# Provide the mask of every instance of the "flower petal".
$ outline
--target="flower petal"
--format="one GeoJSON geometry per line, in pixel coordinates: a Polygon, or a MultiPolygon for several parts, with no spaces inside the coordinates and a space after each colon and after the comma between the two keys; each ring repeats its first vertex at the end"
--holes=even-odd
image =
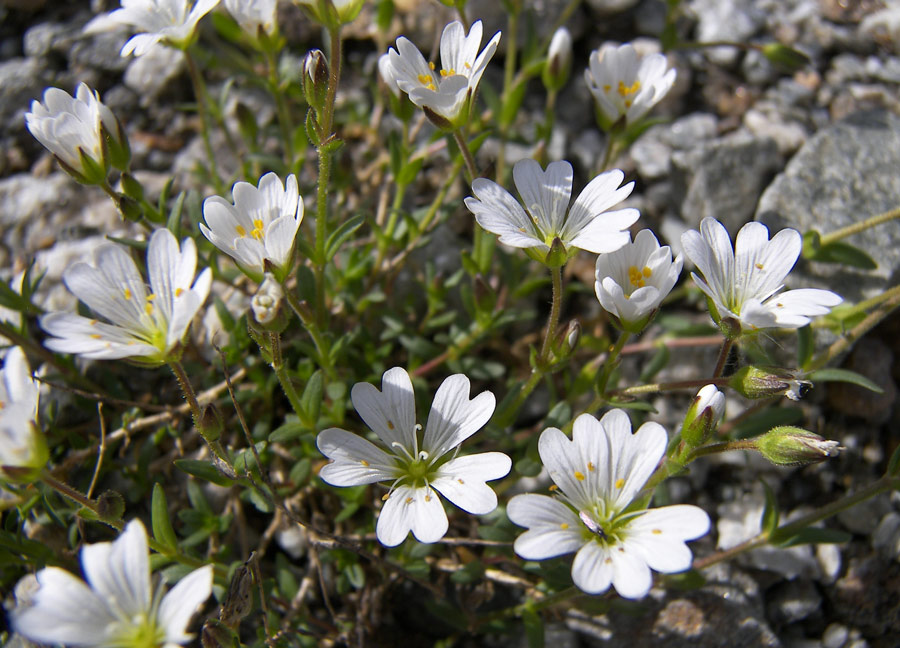
{"type": "Polygon", "coordinates": [[[328,428],[317,435],[317,446],[321,453],[333,461],[320,469],[319,477],[331,485],[340,487],[353,486],[394,479],[397,477],[396,463],[393,457],[365,439],[357,435],[338,428],[328,428]]]}
{"type": "Polygon", "coordinates": [[[514,549],[519,556],[527,560],[542,560],[577,551],[584,543],[582,532],[582,525],[577,515],[567,506],[558,500],[543,495],[531,494],[515,495],[507,505],[507,515],[513,523],[529,529],[515,540],[514,549]]]}
{"type": "Polygon", "coordinates": [[[132,520],[119,537],[112,543],[105,542],[85,545],[81,552],[81,562],[87,581],[96,593],[105,599],[112,610],[118,610],[126,616],[121,620],[128,620],[150,610],[151,594],[147,536],[143,524],[138,520],[132,520]]]}
{"type": "Polygon", "coordinates": [[[561,236],[571,194],[574,173],[571,164],[565,161],[552,162],[544,172],[539,163],[532,159],[526,158],[516,163],[513,170],[514,181],[525,208],[539,225],[546,240],[561,236]]]}
{"type": "Polygon", "coordinates": [[[497,452],[490,452],[460,457],[452,460],[440,467],[437,477],[431,482],[431,486],[458,507],[472,514],[483,515],[493,511],[497,505],[496,493],[484,482],[505,477],[511,468],[511,460],[507,455],[497,452]]]}
{"type": "Polygon", "coordinates": [[[448,521],[439,497],[431,488],[423,487],[418,488],[402,485],[392,491],[380,513],[376,525],[376,536],[383,545],[391,547],[401,544],[411,530],[417,540],[423,543],[433,543],[443,537],[448,528],[448,521]]]}
{"type": "Polygon", "coordinates": [[[461,443],[484,426],[492,416],[496,402],[493,392],[485,391],[469,401],[470,381],[464,374],[456,374],[445,379],[436,392],[426,426],[423,442],[423,449],[427,451],[435,458],[444,454],[461,443]]]}
{"type": "Polygon", "coordinates": [[[209,597],[212,591],[213,577],[213,569],[212,565],[207,565],[192,572],[180,580],[162,599],[157,615],[159,625],[164,631],[167,642],[182,644],[190,640],[193,635],[184,632],[191,618],[209,597]]]}
{"type": "Polygon", "coordinates": [[[412,383],[408,374],[403,368],[395,367],[385,372],[382,379],[382,392],[370,383],[356,383],[351,390],[351,399],[358,413],[363,420],[384,442],[388,448],[393,450],[395,444],[399,444],[411,452],[416,447],[415,412],[415,399],[412,383]]]}

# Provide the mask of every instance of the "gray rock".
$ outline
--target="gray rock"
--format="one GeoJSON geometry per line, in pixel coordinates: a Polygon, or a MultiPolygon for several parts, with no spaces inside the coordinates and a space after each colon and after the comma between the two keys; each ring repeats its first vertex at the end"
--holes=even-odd
{"type": "MultiPolygon", "coordinates": [[[[816,133],[789,162],[786,168],[763,193],[755,217],[773,231],[792,226],[802,232],[813,229],[825,234],[895,208],[900,202],[900,117],[886,111],[870,111],[853,115],[816,133]]],[[[900,268],[900,227],[891,222],[849,237],[846,242],[866,250],[879,266],[876,270],[866,271],[831,264],[817,263],[802,264],[791,273],[790,285],[827,288],[839,293],[848,301],[856,302],[880,293],[900,268]]]]}
{"type": "Polygon", "coordinates": [[[892,511],[887,514],[880,522],[878,526],[872,534],[872,544],[876,548],[884,555],[889,558],[900,559],[900,515],[892,511]]]}
{"type": "Polygon", "coordinates": [[[72,28],[62,23],[50,22],[43,22],[35,25],[26,30],[23,37],[23,51],[27,57],[40,57],[47,56],[52,52],[63,53],[73,34],[72,28]]]}
{"type": "Polygon", "coordinates": [[[676,183],[680,180],[685,192],[681,208],[682,217],[689,225],[697,226],[703,218],[708,216],[720,220],[730,231],[735,232],[752,217],[759,197],[769,180],[781,167],[781,159],[774,140],[752,136],[748,133],[738,133],[685,153],[673,155],[672,161],[675,171],[673,178],[676,183]]]}
{"type": "MultiPolygon", "coordinates": [[[[765,23],[765,14],[750,3],[733,0],[692,0],[687,7],[698,22],[695,35],[696,41],[722,41],[743,42],[749,40],[765,23]]],[[[724,65],[733,64],[741,54],[739,49],[732,47],[717,47],[704,50],[708,57],[717,64],[724,65]]]]}
{"type": "Polygon", "coordinates": [[[129,57],[121,57],[120,52],[128,36],[118,31],[101,33],[76,40],[69,52],[70,66],[74,68],[89,68],[101,70],[107,72],[120,73],[128,67],[130,61],[129,57]]]}
{"type": "Polygon", "coordinates": [[[849,628],[841,624],[835,623],[831,623],[826,629],[822,637],[822,644],[823,648],[843,648],[850,636],[849,628]]]}
{"type": "Polygon", "coordinates": [[[807,618],[814,614],[821,607],[821,598],[813,583],[809,580],[801,578],[776,585],[767,595],[767,618],[774,620],[777,624],[793,623],[807,618]]]}
{"type": "Polygon", "coordinates": [[[59,172],[46,177],[37,178],[27,174],[18,174],[0,180],[0,223],[7,228],[36,219],[44,218],[55,210],[71,202],[74,196],[74,183],[66,174],[59,172]]]}
{"type": "Polygon", "coordinates": [[[667,175],[671,169],[671,156],[673,151],[688,149],[697,146],[699,142],[713,138],[716,134],[717,122],[715,116],[707,113],[692,113],[670,124],[663,124],[651,127],[631,146],[630,153],[640,174],[646,179],[656,179],[667,175]]]}
{"type": "Polygon", "coordinates": [[[155,99],[180,73],[185,66],[184,56],[180,51],[166,47],[161,46],[152,48],[148,53],[132,60],[125,71],[124,78],[125,85],[135,91],[141,98],[142,105],[147,106],[151,105],[155,99]]]}
{"type": "Polygon", "coordinates": [[[44,89],[47,84],[47,72],[38,59],[30,58],[17,58],[0,63],[0,128],[7,129],[13,132],[20,132],[25,129],[24,114],[29,110],[31,100],[41,98],[44,89]]]}

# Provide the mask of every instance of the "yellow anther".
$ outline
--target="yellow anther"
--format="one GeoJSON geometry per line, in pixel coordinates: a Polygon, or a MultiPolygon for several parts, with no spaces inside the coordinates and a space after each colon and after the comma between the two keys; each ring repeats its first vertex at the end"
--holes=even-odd
{"type": "Polygon", "coordinates": [[[612,559],[608,557],[604,560],[605,565],[606,564],[610,564],[612,563],[612,559]]]}
{"type": "MultiPolygon", "coordinates": [[[[429,62],[428,65],[429,67],[432,71],[435,70],[435,65],[433,62],[429,62]]],[[[420,77],[421,79],[421,74],[420,77]]]]}
{"type": "Polygon", "coordinates": [[[554,484],[553,484],[548,487],[548,490],[552,492],[558,490],[558,486],[554,484]]]}
{"type": "Polygon", "coordinates": [[[360,460],[360,464],[365,467],[367,467],[370,465],[368,461],[363,459],[364,460],[360,460]]]}
{"type": "MultiPolygon", "coordinates": [[[[430,502],[431,500],[431,496],[430,494],[426,494],[425,499],[426,502],[430,502]]],[[[412,498],[409,498],[408,501],[412,501],[412,498]]]]}
{"type": "Polygon", "coordinates": [[[588,469],[591,473],[592,472],[595,470],[595,464],[594,466],[593,462],[588,462],[588,469]]]}
{"type": "Polygon", "coordinates": [[[91,326],[95,326],[98,322],[99,321],[95,319],[91,319],[89,323],[91,326]]]}
{"type": "Polygon", "coordinates": [[[624,106],[627,108],[629,108],[631,107],[633,102],[629,99],[626,99],[624,102],[624,106]]]}
{"type": "Polygon", "coordinates": [[[235,229],[238,236],[242,238],[246,236],[246,231],[244,227],[240,225],[237,225],[235,229]]]}
{"type": "Polygon", "coordinates": [[[149,315],[151,315],[153,311],[153,304],[148,301],[145,305],[145,312],[149,315]]]}
{"type": "Polygon", "coordinates": [[[451,76],[456,75],[456,73],[455,69],[451,68],[447,70],[442,69],[439,74],[443,77],[451,76]]]}
{"type": "Polygon", "coordinates": [[[382,501],[386,501],[390,498],[391,494],[392,493],[388,493],[384,495],[381,497],[382,501]]]}
{"type": "Polygon", "coordinates": [[[91,334],[90,337],[94,339],[101,339],[102,336],[99,334],[91,334]]]}
{"type": "MultiPolygon", "coordinates": [[[[628,270],[629,281],[635,288],[644,287],[646,284],[644,280],[644,276],[650,276],[644,274],[635,266],[630,266],[628,270]]],[[[646,267],[645,269],[649,271],[646,267]]]]}
{"type": "Polygon", "coordinates": [[[561,523],[560,526],[560,528],[564,530],[569,528],[569,527],[568,523],[561,523]]]}
{"type": "Polygon", "coordinates": [[[624,486],[625,482],[626,481],[622,478],[618,478],[615,483],[615,488],[620,489],[624,486]]]}
{"type": "Polygon", "coordinates": [[[652,270],[647,266],[645,266],[641,271],[644,277],[648,278],[652,276],[652,270]]]}
{"type": "Polygon", "coordinates": [[[609,84],[604,84],[603,88],[604,92],[608,93],[611,89],[611,85],[609,84]]]}
{"type": "Polygon", "coordinates": [[[176,288],[175,293],[174,291],[175,297],[179,297],[184,293],[184,289],[179,287],[180,288],[176,288]]]}
{"type": "Polygon", "coordinates": [[[465,484],[464,480],[462,478],[458,478],[457,481],[458,483],[462,485],[465,484]]]}
{"type": "Polygon", "coordinates": [[[126,287],[123,292],[124,297],[126,300],[130,300],[132,298],[132,294],[129,288],[126,287]]]}
{"type": "Polygon", "coordinates": [[[574,471],[574,475],[577,480],[582,481],[585,479],[585,475],[579,471],[574,471]]]}
{"type": "Polygon", "coordinates": [[[634,83],[627,87],[624,82],[620,80],[618,84],[617,91],[622,97],[626,97],[633,94],[637,93],[640,89],[641,85],[639,80],[635,80],[634,83]]]}
{"type": "Polygon", "coordinates": [[[387,420],[387,426],[389,430],[394,430],[395,428],[395,426],[391,420],[387,420]]]}
{"type": "Polygon", "coordinates": [[[658,535],[662,534],[662,530],[657,528],[653,528],[655,529],[652,529],[652,533],[658,535]]]}
{"type": "Polygon", "coordinates": [[[412,497],[407,497],[405,501],[406,504],[410,504],[414,502],[414,498],[412,497]]]}
{"type": "Polygon", "coordinates": [[[467,70],[471,70],[472,68],[471,64],[468,62],[464,62],[464,65],[467,70]]]}
{"type": "Polygon", "coordinates": [[[757,263],[756,262],[755,267],[760,270],[764,269],[764,265],[761,263],[757,263]]]}
{"type": "Polygon", "coordinates": [[[151,293],[146,296],[146,300],[149,302],[153,301],[156,297],[156,295],[152,293],[151,293]]]}

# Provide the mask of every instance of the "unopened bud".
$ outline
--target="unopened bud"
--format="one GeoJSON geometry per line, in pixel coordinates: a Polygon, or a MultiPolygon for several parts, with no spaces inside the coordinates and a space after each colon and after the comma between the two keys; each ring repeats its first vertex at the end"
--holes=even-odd
{"type": "Polygon", "coordinates": [[[268,326],[274,322],[279,312],[284,295],[282,287],[277,281],[271,273],[266,273],[263,281],[256,293],[251,300],[251,307],[256,321],[264,326],[268,326]]]}
{"type": "Polygon", "coordinates": [[[565,246],[559,237],[555,237],[550,247],[550,249],[546,255],[543,262],[549,268],[558,268],[564,266],[568,259],[568,252],[565,246]]]}
{"type": "Polygon", "coordinates": [[[242,619],[248,615],[252,609],[253,599],[252,591],[253,581],[253,574],[249,560],[237,570],[232,578],[227,595],[219,614],[220,621],[231,628],[236,629],[242,619]]]}
{"type": "Polygon", "coordinates": [[[807,55],[800,51],[779,43],[770,43],[762,47],[762,53],[766,59],[779,68],[789,72],[794,72],[810,64],[811,60],[807,55]]]}
{"type": "Polygon", "coordinates": [[[786,373],[781,374],[753,366],[745,366],[732,375],[729,381],[729,386],[746,398],[755,399],[784,395],[793,400],[798,400],[807,393],[811,384],[807,381],[795,379],[793,375],[786,373]]]}
{"type": "Polygon", "coordinates": [[[323,52],[317,48],[309,52],[304,61],[303,89],[307,102],[317,113],[321,113],[324,108],[328,90],[329,80],[329,72],[327,60],[323,52]]]}
{"type": "Polygon", "coordinates": [[[715,430],[724,413],[725,407],[725,395],[714,385],[710,384],[703,387],[694,399],[686,414],[682,428],[681,437],[688,446],[693,447],[699,446],[706,442],[715,430]]]}
{"type": "Polygon", "coordinates": [[[581,326],[579,320],[572,320],[569,324],[565,337],[566,344],[568,348],[569,352],[574,352],[578,345],[581,335],[581,326]]]}
{"type": "Polygon", "coordinates": [[[142,185],[131,173],[124,173],[121,175],[120,182],[121,190],[123,194],[136,201],[141,201],[144,197],[144,190],[142,185]]]}
{"type": "Polygon", "coordinates": [[[107,490],[100,495],[97,500],[97,514],[100,520],[113,521],[121,519],[125,509],[125,504],[123,496],[119,493],[111,490],[107,490]]]}
{"type": "Polygon", "coordinates": [[[100,132],[103,139],[108,162],[115,168],[123,172],[128,170],[131,160],[131,153],[130,144],[124,129],[120,121],[107,107],[101,104],[101,119],[100,132]]]}
{"type": "Polygon", "coordinates": [[[563,87],[569,78],[572,62],[572,36],[565,27],[560,27],[554,34],[549,46],[547,61],[542,74],[542,80],[545,86],[549,90],[557,91],[563,87]]]}
{"type": "Polygon", "coordinates": [[[843,447],[836,441],[827,440],[820,436],[801,428],[785,426],[775,428],[756,439],[756,449],[767,459],[776,465],[789,466],[803,465],[822,462],[828,458],[836,456],[843,447]]]}

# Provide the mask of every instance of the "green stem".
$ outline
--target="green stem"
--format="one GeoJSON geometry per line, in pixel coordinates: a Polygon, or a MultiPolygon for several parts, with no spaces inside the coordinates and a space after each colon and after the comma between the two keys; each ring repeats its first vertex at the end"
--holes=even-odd
{"type": "MultiPolygon", "coordinates": [[[[101,517],[97,502],[89,498],[75,489],[54,478],[48,471],[44,471],[39,478],[42,482],[68,499],[81,506],[93,512],[97,517],[98,521],[120,531],[124,530],[125,525],[122,519],[110,519],[101,517]]],[[[173,551],[170,547],[162,545],[152,538],[148,538],[148,545],[153,550],[176,560],[182,564],[196,568],[206,565],[205,561],[173,551]]]]}
{"type": "Polygon", "coordinates": [[[623,331],[610,351],[609,355],[604,363],[601,375],[598,379],[597,384],[597,395],[605,400],[607,396],[606,391],[609,379],[618,364],[620,355],[625,345],[631,334],[627,331],[623,331]]]}
{"type": "Polygon", "coordinates": [[[715,377],[709,378],[659,383],[653,383],[635,386],[613,391],[608,393],[609,396],[626,397],[631,397],[668,391],[683,389],[703,387],[709,384],[713,384],[719,386],[727,385],[730,379],[727,377],[715,377]]]}
{"type": "Polygon", "coordinates": [[[551,368],[553,352],[552,343],[555,336],[561,307],[563,293],[562,278],[562,267],[551,268],[552,290],[552,303],[545,336],[537,359],[528,379],[522,386],[513,401],[497,414],[496,421],[497,425],[504,427],[512,423],[518,411],[528,397],[551,368]]]}
{"type": "Polygon", "coordinates": [[[885,476],[858,492],[840,499],[779,527],[770,534],[762,533],[734,547],[694,561],[692,565],[693,569],[700,570],[719,562],[732,558],[744,552],[765,544],[773,537],[781,541],[787,540],[811,525],[835,515],[879,494],[900,488],[900,479],[885,476]]]}
{"type": "Polygon", "coordinates": [[[726,365],[729,354],[734,342],[733,338],[725,338],[723,341],[715,368],[713,374],[713,378],[717,378],[721,376],[726,365]]]}
{"type": "Polygon", "coordinates": [[[194,426],[206,442],[213,454],[229,468],[233,466],[219,440],[219,430],[215,427],[211,428],[206,425],[202,411],[191,383],[184,368],[178,360],[170,360],[168,364],[177,380],[190,409],[194,426]]]}
{"type": "Polygon", "coordinates": [[[199,113],[201,118],[201,134],[208,159],[209,169],[216,192],[221,195],[225,194],[226,190],[218,171],[215,155],[211,145],[210,135],[211,129],[211,122],[208,104],[208,93],[204,82],[193,57],[186,48],[184,54],[192,83],[199,113]]]}
{"type": "Polygon", "coordinates": [[[455,129],[453,133],[454,138],[460,150],[466,165],[467,171],[469,176],[468,180],[470,184],[474,179],[478,177],[478,173],[474,158],[473,157],[466,141],[460,129],[455,129]]]}
{"type": "Polygon", "coordinates": [[[335,377],[334,368],[331,363],[330,358],[330,349],[326,339],[316,324],[315,319],[311,314],[308,309],[303,306],[292,291],[284,286],[284,294],[292,310],[293,310],[309,333],[312,338],[318,354],[317,362],[329,377],[335,377]]]}
{"type": "Polygon", "coordinates": [[[683,464],[689,463],[700,457],[732,451],[743,450],[757,450],[757,443],[751,439],[749,440],[737,440],[710,444],[693,449],[688,455],[683,464]]]}
{"type": "Polygon", "coordinates": [[[858,339],[864,335],[878,324],[900,305],[900,290],[895,287],[892,291],[891,297],[883,302],[880,307],[843,335],[829,347],[814,358],[809,364],[808,370],[812,371],[821,368],[838,355],[846,350],[858,339]]]}
{"type": "MultiPolygon", "coordinates": [[[[504,81],[501,96],[501,116],[505,111],[505,106],[509,98],[515,77],[517,49],[517,36],[519,9],[519,3],[515,1],[515,5],[509,13],[507,29],[504,35],[507,45],[507,49],[504,68],[504,81]]],[[[498,134],[500,139],[496,164],[495,181],[502,185],[504,181],[506,163],[505,158],[505,152],[509,125],[502,116],[498,134]]]]}
{"type": "Polygon", "coordinates": [[[900,218],[900,207],[898,207],[860,222],[856,223],[821,236],[819,245],[824,246],[879,225],[900,218]]]}
{"type": "Polygon", "coordinates": [[[314,427],[316,421],[311,421],[302,405],[300,396],[295,387],[284,362],[281,350],[281,344],[280,335],[276,332],[268,332],[270,346],[272,359],[271,365],[278,379],[283,391],[287,397],[293,409],[303,424],[309,427],[314,427]]]}

